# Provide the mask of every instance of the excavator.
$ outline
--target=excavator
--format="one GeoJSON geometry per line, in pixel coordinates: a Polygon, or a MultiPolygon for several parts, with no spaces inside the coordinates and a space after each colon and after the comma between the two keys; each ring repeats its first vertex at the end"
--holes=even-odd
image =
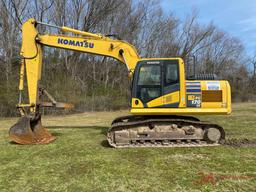
{"type": "Polygon", "coordinates": [[[98,34],[82,31],[64,26],[61,27],[37,21],[32,18],[24,22],[22,26],[21,68],[20,72],[19,91],[19,100],[17,107],[21,116],[16,124],[11,127],[9,131],[9,136],[11,141],[19,144],[47,144],[57,139],[47,129],[42,126],[40,110],[44,107],[49,107],[72,108],[71,104],[57,102],[46,90],[41,84],[42,58],[44,46],[76,51],[113,58],[126,65],[128,70],[128,74],[132,81],[131,92],[131,115],[120,117],[114,119],[107,133],[107,140],[110,146],[115,148],[132,147],[191,147],[214,146],[222,144],[225,140],[225,131],[221,126],[213,123],[201,121],[193,115],[227,115],[231,113],[231,89],[228,81],[215,79],[212,75],[202,74],[189,79],[186,78],[184,61],[180,58],[176,57],[170,58],[140,58],[134,46],[125,41],[117,39],[107,35],[98,34]],[[38,29],[38,25],[57,28],[63,34],[41,34],[38,29]],[[28,102],[23,103],[24,97],[24,84],[26,76],[28,95],[28,102]],[[48,97],[47,102],[42,100],[43,96],[48,97]]]}

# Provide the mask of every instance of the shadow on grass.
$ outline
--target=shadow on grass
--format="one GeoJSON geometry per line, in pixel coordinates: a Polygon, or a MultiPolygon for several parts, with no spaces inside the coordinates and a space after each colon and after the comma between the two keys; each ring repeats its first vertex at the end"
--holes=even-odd
{"type": "Polygon", "coordinates": [[[19,144],[13,141],[9,141],[8,143],[12,145],[22,145],[20,144],[19,144]]]}
{"type": "Polygon", "coordinates": [[[85,128],[92,129],[100,129],[101,134],[106,135],[107,135],[107,132],[109,128],[104,126],[71,126],[67,125],[69,126],[47,126],[46,129],[63,129],[61,128],[66,129],[87,129],[85,128]]]}
{"type": "MultiPolygon", "coordinates": [[[[61,128],[66,129],[84,129],[89,128],[96,129],[100,129],[100,133],[106,136],[107,136],[107,132],[109,128],[110,127],[100,126],[47,126],[47,129],[57,129],[61,128]]],[[[111,148],[111,147],[108,142],[107,140],[103,140],[100,144],[102,144],[100,145],[106,148],[111,148]]],[[[54,132],[51,134],[55,136],[59,136],[63,135],[63,133],[55,132],[54,132]]]]}
{"type": "Polygon", "coordinates": [[[52,135],[56,137],[64,135],[62,134],[64,133],[57,132],[51,132],[52,135]]]}
{"type": "Polygon", "coordinates": [[[112,148],[109,144],[107,140],[103,140],[101,143],[101,147],[102,146],[106,148],[112,148]]]}

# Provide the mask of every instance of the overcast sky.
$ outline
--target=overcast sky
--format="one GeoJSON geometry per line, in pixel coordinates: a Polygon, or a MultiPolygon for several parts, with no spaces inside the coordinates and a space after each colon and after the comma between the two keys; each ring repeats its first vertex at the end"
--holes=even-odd
{"type": "Polygon", "coordinates": [[[233,36],[238,37],[244,43],[246,50],[250,55],[256,52],[256,0],[162,0],[162,6],[166,14],[171,11],[175,13],[176,16],[182,19],[195,8],[199,13],[199,22],[204,24],[213,21],[213,23],[221,29],[229,33],[233,36]]]}

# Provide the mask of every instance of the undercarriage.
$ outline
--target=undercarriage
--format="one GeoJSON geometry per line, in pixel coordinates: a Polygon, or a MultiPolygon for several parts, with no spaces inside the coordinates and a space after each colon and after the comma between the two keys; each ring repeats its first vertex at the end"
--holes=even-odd
{"type": "Polygon", "coordinates": [[[192,147],[211,146],[215,146],[220,144],[224,142],[225,138],[225,133],[222,127],[218,125],[206,122],[203,122],[198,119],[194,117],[184,116],[175,116],[130,116],[120,117],[116,119],[112,122],[112,125],[107,134],[107,138],[110,146],[117,148],[128,147],[192,147]]]}

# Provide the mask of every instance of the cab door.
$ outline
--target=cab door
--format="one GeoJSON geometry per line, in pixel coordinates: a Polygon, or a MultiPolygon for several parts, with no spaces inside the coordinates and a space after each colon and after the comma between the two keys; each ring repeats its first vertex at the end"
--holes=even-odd
{"type": "Polygon", "coordinates": [[[180,102],[180,84],[179,61],[177,60],[165,60],[162,62],[163,74],[163,108],[170,108],[174,107],[175,108],[179,106],[180,102]]]}
{"type": "Polygon", "coordinates": [[[162,106],[163,104],[163,99],[162,94],[163,96],[162,83],[162,65],[160,61],[141,61],[137,64],[133,81],[132,98],[133,96],[132,103],[132,107],[139,108],[155,107],[162,106]]]}

